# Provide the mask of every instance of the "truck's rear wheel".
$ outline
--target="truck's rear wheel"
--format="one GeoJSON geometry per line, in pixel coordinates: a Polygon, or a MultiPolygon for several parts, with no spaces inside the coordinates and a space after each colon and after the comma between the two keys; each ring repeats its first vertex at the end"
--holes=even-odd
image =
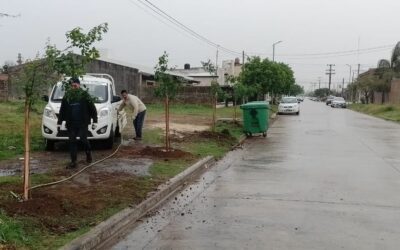
{"type": "Polygon", "coordinates": [[[45,139],[45,150],[49,151],[53,151],[54,149],[55,141],[53,140],[45,139]]]}

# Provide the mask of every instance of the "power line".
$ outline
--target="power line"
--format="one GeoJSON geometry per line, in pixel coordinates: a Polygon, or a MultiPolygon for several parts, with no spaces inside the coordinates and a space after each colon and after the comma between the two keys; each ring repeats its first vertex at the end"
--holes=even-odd
{"type": "Polygon", "coordinates": [[[314,56],[331,55],[342,54],[355,53],[367,51],[373,50],[393,48],[394,45],[392,44],[390,45],[386,45],[374,47],[362,49],[342,51],[330,52],[317,53],[303,54],[284,54],[280,54],[280,56],[314,56]]]}
{"type": "Polygon", "coordinates": [[[335,75],[334,71],[335,70],[331,68],[336,65],[332,64],[329,64],[326,66],[329,66],[329,68],[326,73],[326,75],[329,75],[329,92],[331,88],[331,78],[334,73],[335,75]]]}
{"type": "MultiPolygon", "coordinates": [[[[215,48],[219,48],[223,52],[237,56],[243,54],[240,52],[234,51],[227,48],[218,44],[203,36],[176,19],[151,2],[147,0],[138,0],[141,4],[158,15],[172,24],[177,27],[189,34],[193,37],[215,48]]],[[[130,0],[131,4],[133,2],[130,0]]]]}
{"type": "Polygon", "coordinates": [[[127,0],[136,6],[141,9],[148,14],[152,16],[156,19],[172,29],[185,36],[189,38],[193,38],[186,33],[172,25],[166,22],[159,17],[148,10],[135,2],[132,0],[127,0]]]}
{"type": "MultiPolygon", "coordinates": [[[[279,54],[280,57],[284,57],[287,59],[294,59],[292,60],[301,59],[320,59],[338,57],[342,57],[356,55],[364,54],[373,53],[384,51],[393,48],[394,45],[383,45],[385,46],[380,46],[368,48],[357,50],[337,51],[335,52],[315,53],[309,54],[279,54]]],[[[252,52],[248,54],[256,55],[260,55],[258,56],[265,55],[270,56],[271,54],[266,53],[262,53],[252,52]]]]}
{"type": "Polygon", "coordinates": [[[22,14],[14,15],[6,13],[0,13],[0,17],[9,17],[14,18],[22,16],[20,15],[22,14]]]}
{"type": "MultiPolygon", "coordinates": [[[[176,27],[185,32],[196,39],[203,42],[216,49],[220,49],[221,51],[235,56],[242,55],[242,52],[235,51],[222,46],[217,43],[212,41],[206,37],[198,33],[181,22],[157,6],[149,0],[138,0],[141,4],[176,27]]],[[[341,51],[318,53],[302,54],[281,54],[278,56],[286,57],[290,57],[286,59],[319,59],[331,57],[352,56],[350,55],[371,53],[383,51],[393,47],[395,45],[384,45],[380,46],[362,49],[341,51]]],[[[253,55],[269,55],[271,54],[253,52],[251,53],[247,53],[246,56],[253,55]]],[[[138,6],[132,0],[128,1],[138,6]]],[[[165,24],[167,24],[158,18],[157,19],[165,24]]],[[[155,16],[153,13],[152,15],[154,18],[155,16]]]]}

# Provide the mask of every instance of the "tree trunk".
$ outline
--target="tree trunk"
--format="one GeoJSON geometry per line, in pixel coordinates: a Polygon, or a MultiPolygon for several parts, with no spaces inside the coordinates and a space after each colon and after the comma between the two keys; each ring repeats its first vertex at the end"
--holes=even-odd
{"type": "Polygon", "coordinates": [[[238,121],[237,120],[237,104],[236,99],[235,97],[233,101],[234,109],[234,122],[238,121]]]}
{"type": "Polygon", "coordinates": [[[166,124],[165,139],[165,146],[167,151],[171,150],[170,149],[169,134],[169,99],[168,94],[165,99],[165,120],[166,124]]]}
{"type": "Polygon", "coordinates": [[[213,99],[213,117],[212,124],[213,122],[212,127],[212,131],[215,132],[216,122],[216,116],[217,100],[217,95],[216,93],[213,99]]]}
{"type": "Polygon", "coordinates": [[[25,119],[24,140],[24,169],[23,174],[24,172],[23,191],[23,199],[28,201],[29,197],[29,188],[30,180],[29,182],[30,168],[30,135],[29,124],[30,108],[29,101],[27,98],[25,101],[25,119]]]}

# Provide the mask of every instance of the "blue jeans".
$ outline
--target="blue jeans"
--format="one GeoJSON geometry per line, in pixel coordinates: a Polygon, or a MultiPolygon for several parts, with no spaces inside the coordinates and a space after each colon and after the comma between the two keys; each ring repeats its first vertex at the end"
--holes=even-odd
{"type": "Polygon", "coordinates": [[[142,138],[142,130],[144,122],[145,114],[146,114],[146,110],[143,111],[138,113],[136,117],[133,121],[133,125],[135,130],[136,138],[142,138]]]}

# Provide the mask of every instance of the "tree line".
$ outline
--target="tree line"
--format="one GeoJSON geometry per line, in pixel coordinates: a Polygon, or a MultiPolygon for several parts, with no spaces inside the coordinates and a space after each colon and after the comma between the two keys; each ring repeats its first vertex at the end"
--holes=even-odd
{"type": "Polygon", "coordinates": [[[287,64],[270,61],[268,58],[262,59],[259,57],[252,57],[242,66],[242,70],[238,77],[230,77],[229,82],[233,84],[234,99],[242,99],[245,101],[251,99],[264,99],[264,95],[269,94],[274,104],[280,96],[287,95],[295,96],[304,93],[303,87],[295,83],[294,72],[287,64]]]}
{"type": "Polygon", "coordinates": [[[356,93],[360,93],[362,102],[367,104],[373,102],[374,92],[382,92],[382,103],[386,102],[385,101],[385,95],[390,91],[392,79],[400,77],[400,42],[398,42],[394,48],[391,56],[390,60],[384,59],[379,60],[377,64],[377,68],[371,71],[360,77],[353,83],[348,86],[347,91],[350,95],[350,97],[353,101],[356,97],[356,93]]]}

